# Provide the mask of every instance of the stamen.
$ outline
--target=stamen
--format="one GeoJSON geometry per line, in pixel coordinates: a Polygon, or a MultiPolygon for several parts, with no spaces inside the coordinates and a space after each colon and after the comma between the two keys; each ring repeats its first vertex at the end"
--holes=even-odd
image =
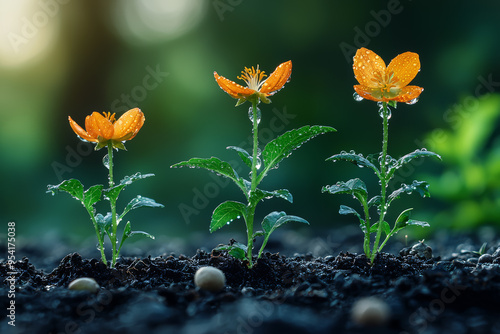
{"type": "Polygon", "coordinates": [[[256,70],[253,66],[251,69],[246,67],[244,71],[241,71],[242,75],[237,77],[237,78],[246,82],[248,88],[255,89],[253,90],[259,91],[261,87],[263,82],[262,83],[263,78],[267,76],[264,71],[260,71],[259,66],[258,64],[256,70]]]}
{"type": "Polygon", "coordinates": [[[111,112],[103,112],[103,114],[107,119],[111,121],[111,123],[114,123],[116,121],[115,116],[116,113],[111,114],[111,112]]]}

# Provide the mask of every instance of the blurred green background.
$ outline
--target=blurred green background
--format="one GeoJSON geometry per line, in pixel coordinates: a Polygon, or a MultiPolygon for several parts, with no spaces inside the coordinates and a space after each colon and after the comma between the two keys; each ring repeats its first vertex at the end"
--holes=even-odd
{"type": "MultiPolygon", "coordinates": [[[[356,223],[354,218],[338,215],[339,204],[358,205],[347,196],[321,194],[321,186],[356,177],[364,178],[373,196],[378,192],[375,176],[350,164],[325,162],[327,157],[346,149],[366,154],[380,152],[381,122],[374,102],[353,100],[352,55],[362,45],[378,53],[388,63],[395,56],[408,50],[419,53],[422,67],[413,84],[426,88],[417,105],[400,104],[390,120],[389,152],[394,158],[424,146],[443,155],[444,162],[419,161],[397,174],[397,182],[411,183],[413,179],[429,179],[432,199],[421,199],[414,195],[398,200],[389,218],[396,218],[401,208],[414,207],[414,218],[429,221],[433,228],[472,228],[485,224],[499,226],[500,206],[500,144],[499,140],[500,90],[499,1],[459,2],[419,1],[354,1],[146,0],[138,1],[1,0],[0,5],[0,82],[1,222],[16,221],[18,234],[26,237],[56,232],[75,241],[95,235],[84,207],[64,193],[53,197],[45,192],[47,185],[78,177],[86,187],[107,181],[107,173],[101,162],[105,150],[93,152],[91,145],[80,142],[67,123],[69,115],[83,126],[85,116],[94,111],[122,112],[137,106],[146,114],[146,123],[136,138],[126,144],[128,151],[115,153],[116,179],[139,171],[157,176],[134,184],[121,195],[119,205],[124,205],[138,193],[164,204],[164,209],[142,209],[128,214],[134,229],[182,238],[197,230],[207,234],[212,210],[223,200],[244,200],[237,188],[203,170],[169,169],[172,164],[194,157],[218,157],[225,160],[237,160],[236,153],[224,149],[231,145],[245,146],[252,127],[247,117],[248,104],[234,108],[235,101],[219,89],[213,77],[213,70],[234,81],[244,67],[258,65],[269,74],[281,62],[293,60],[292,80],[266,105],[261,105],[264,141],[293,128],[313,124],[334,126],[339,132],[313,139],[272,171],[262,185],[264,189],[288,188],[294,196],[293,205],[277,199],[264,202],[256,212],[261,218],[271,210],[280,210],[309,219],[313,230],[356,223]]],[[[241,222],[227,230],[243,231],[241,222]]]]}

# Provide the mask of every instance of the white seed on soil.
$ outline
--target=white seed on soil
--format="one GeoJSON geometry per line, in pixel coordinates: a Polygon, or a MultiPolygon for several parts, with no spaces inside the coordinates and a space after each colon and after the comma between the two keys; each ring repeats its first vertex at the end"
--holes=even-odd
{"type": "Polygon", "coordinates": [[[356,301],[352,309],[352,319],[360,325],[365,326],[379,326],[384,324],[390,318],[391,314],[390,308],[385,301],[380,299],[376,297],[365,297],[356,301]]]}
{"type": "Polygon", "coordinates": [[[194,281],[195,285],[201,289],[215,292],[222,290],[225,286],[225,277],[224,273],[220,270],[214,267],[206,266],[208,267],[202,267],[197,270],[194,277],[194,281]]]}
{"type": "Polygon", "coordinates": [[[87,291],[92,293],[96,293],[99,289],[100,287],[96,281],[92,278],[84,277],[83,278],[79,278],[74,280],[68,285],[68,289],[71,290],[87,291]]]}

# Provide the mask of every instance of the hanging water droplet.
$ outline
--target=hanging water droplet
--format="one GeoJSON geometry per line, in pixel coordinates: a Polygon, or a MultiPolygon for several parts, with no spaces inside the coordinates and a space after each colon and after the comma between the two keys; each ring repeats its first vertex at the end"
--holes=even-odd
{"type": "Polygon", "coordinates": [[[415,98],[407,102],[406,103],[406,104],[411,105],[412,105],[418,102],[418,98],[419,97],[415,98]]]}
{"type": "Polygon", "coordinates": [[[103,158],[103,164],[109,171],[109,157],[107,153],[103,158]]]}
{"type": "Polygon", "coordinates": [[[359,95],[359,94],[355,92],[353,95],[354,100],[358,102],[362,101],[364,98],[359,95]]]}
{"type": "MultiPolygon", "coordinates": [[[[257,119],[257,124],[259,124],[261,120],[261,112],[259,108],[256,108],[255,115],[256,121],[257,119]]],[[[254,122],[254,114],[253,107],[250,107],[249,110],[248,114],[250,121],[251,119],[252,125],[254,122]]]]}
{"type": "Polygon", "coordinates": [[[256,162],[256,166],[255,164],[257,170],[261,168],[262,162],[261,164],[261,160],[258,156],[257,158],[256,162]]]}

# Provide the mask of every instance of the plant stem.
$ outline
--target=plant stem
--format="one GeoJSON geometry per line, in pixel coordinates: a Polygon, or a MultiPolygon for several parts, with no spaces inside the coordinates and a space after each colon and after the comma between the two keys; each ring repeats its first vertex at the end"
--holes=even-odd
{"type": "Polygon", "coordinates": [[[378,252],[378,247],[381,237],[383,224],[387,209],[386,206],[386,199],[387,177],[386,161],[387,157],[388,135],[388,113],[387,103],[383,101],[382,106],[383,129],[382,152],[380,162],[380,178],[381,192],[380,215],[379,224],[370,260],[373,265],[375,257],[378,252]]]}
{"type": "Polygon", "coordinates": [[[257,100],[252,101],[253,133],[253,152],[252,156],[251,177],[251,188],[250,193],[248,197],[249,202],[248,207],[247,218],[246,220],[248,241],[247,244],[247,258],[249,262],[248,266],[250,269],[253,265],[252,259],[253,241],[253,227],[255,211],[257,203],[253,203],[253,194],[256,189],[258,184],[257,179],[258,175],[257,175],[258,149],[258,111],[257,106],[259,101],[257,100]]]}
{"type": "MultiPolygon", "coordinates": [[[[109,198],[111,210],[112,222],[112,232],[110,236],[110,239],[112,247],[112,257],[111,268],[114,268],[118,254],[116,248],[117,229],[116,204],[116,198],[109,198]]],[[[109,188],[114,187],[113,162],[113,147],[111,141],[108,145],[108,156],[109,178],[109,188]]]]}
{"type": "Polygon", "coordinates": [[[103,240],[103,239],[99,230],[97,222],[94,214],[95,213],[88,209],[87,210],[87,211],[89,214],[93,223],[95,229],[99,244],[99,249],[101,253],[101,257],[102,261],[106,266],[107,264],[107,262],[104,249],[103,240]]]}

